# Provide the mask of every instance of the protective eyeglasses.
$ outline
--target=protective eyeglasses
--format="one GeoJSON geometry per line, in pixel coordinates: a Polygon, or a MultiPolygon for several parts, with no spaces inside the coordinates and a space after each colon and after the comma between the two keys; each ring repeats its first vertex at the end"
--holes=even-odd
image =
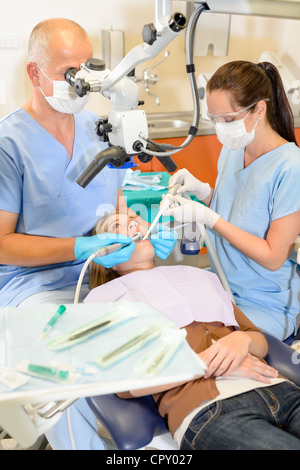
{"type": "MultiPolygon", "coordinates": [[[[223,113],[215,115],[211,114],[212,113],[207,112],[207,115],[211,121],[215,124],[223,122],[230,122],[238,119],[234,119],[237,117],[241,114],[255,107],[258,102],[263,100],[260,100],[238,111],[234,112],[223,113]]],[[[269,101],[268,97],[262,101],[269,101]]],[[[243,119],[242,117],[239,119],[243,119]]]]}

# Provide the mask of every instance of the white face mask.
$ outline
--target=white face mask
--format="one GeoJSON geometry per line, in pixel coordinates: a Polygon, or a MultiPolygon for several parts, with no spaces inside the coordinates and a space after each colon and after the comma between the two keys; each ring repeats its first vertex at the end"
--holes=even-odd
{"type": "Polygon", "coordinates": [[[259,119],[257,121],[252,131],[248,133],[246,129],[244,121],[251,111],[249,111],[245,118],[237,121],[229,122],[216,123],[215,127],[218,140],[226,147],[231,150],[239,150],[244,148],[252,142],[255,136],[255,129],[259,119]]]}
{"type": "Polygon", "coordinates": [[[53,86],[53,96],[46,96],[41,87],[39,87],[43,95],[49,104],[57,111],[66,114],[75,114],[83,110],[89,99],[89,95],[85,95],[84,97],[79,97],[75,92],[73,87],[68,84],[65,80],[61,81],[53,80],[47,76],[45,72],[39,67],[41,71],[46,77],[46,78],[52,82],[53,86]]]}

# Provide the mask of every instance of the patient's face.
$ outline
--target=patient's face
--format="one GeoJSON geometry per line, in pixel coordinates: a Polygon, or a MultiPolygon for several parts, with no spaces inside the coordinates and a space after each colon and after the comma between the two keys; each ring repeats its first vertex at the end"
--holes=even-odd
{"type": "MultiPolygon", "coordinates": [[[[126,214],[112,214],[107,220],[104,226],[104,231],[106,232],[123,234],[132,237],[139,231],[144,236],[147,230],[147,224],[143,225],[135,218],[126,214]]],[[[135,243],[135,249],[133,252],[129,261],[119,265],[122,269],[122,270],[135,268],[137,265],[143,270],[143,263],[152,263],[154,258],[155,253],[154,248],[149,239],[142,240],[135,243]]]]}
{"type": "Polygon", "coordinates": [[[138,220],[132,216],[128,216],[127,214],[113,214],[108,218],[104,228],[105,232],[118,233],[133,237],[137,232],[141,232],[143,236],[146,234],[147,227],[140,224],[138,220]]]}

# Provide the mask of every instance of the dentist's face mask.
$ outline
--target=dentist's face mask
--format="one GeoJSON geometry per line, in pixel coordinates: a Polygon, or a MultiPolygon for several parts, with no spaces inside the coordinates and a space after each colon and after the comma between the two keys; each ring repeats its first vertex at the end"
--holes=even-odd
{"type": "Polygon", "coordinates": [[[40,71],[44,74],[47,79],[52,82],[53,86],[53,96],[46,96],[40,86],[39,88],[48,103],[57,111],[66,114],[75,114],[83,110],[89,99],[89,95],[85,95],[84,97],[79,97],[75,92],[73,87],[68,84],[65,80],[61,81],[53,80],[47,76],[45,72],[39,67],[40,71]]]}

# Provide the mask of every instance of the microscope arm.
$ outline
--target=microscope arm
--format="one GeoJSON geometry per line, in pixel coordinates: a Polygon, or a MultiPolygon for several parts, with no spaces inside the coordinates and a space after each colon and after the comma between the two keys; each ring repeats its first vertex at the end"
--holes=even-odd
{"type": "Polygon", "coordinates": [[[132,49],[115,68],[102,83],[101,88],[101,92],[103,93],[107,90],[111,89],[119,80],[133,70],[136,66],[157,56],[185,27],[185,19],[183,15],[176,13],[169,22],[169,23],[164,26],[159,34],[159,36],[152,44],[144,43],[139,45],[132,49]]]}

